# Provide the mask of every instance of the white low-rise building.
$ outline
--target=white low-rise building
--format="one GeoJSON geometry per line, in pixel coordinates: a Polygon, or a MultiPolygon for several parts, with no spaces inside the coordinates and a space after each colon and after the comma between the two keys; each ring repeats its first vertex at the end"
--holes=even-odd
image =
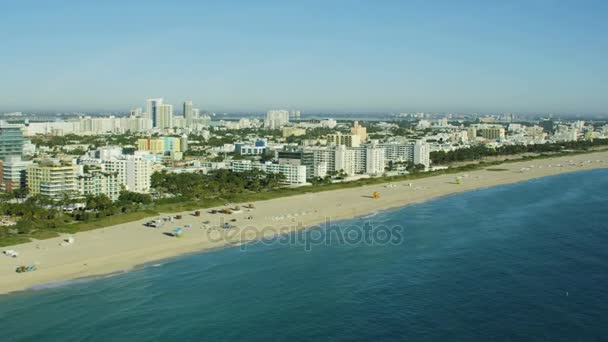
{"type": "Polygon", "coordinates": [[[231,170],[235,172],[240,172],[258,169],[267,173],[279,173],[284,175],[285,177],[284,183],[291,185],[302,185],[306,184],[306,166],[302,165],[279,164],[275,164],[271,162],[261,163],[248,160],[237,160],[231,162],[231,170]]]}

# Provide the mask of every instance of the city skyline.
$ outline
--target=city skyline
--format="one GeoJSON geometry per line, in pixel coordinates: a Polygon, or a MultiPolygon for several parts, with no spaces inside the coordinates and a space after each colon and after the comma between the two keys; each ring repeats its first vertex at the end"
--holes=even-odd
{"type": "Polygon", "coordinates": [[[608,69],[602,57],[608,50],[602,33],[608,30],[604,16],[606,5],[598,0],[577,4],[555,1],[519,1],[499,4],[475,1],[426,3],[386,1],[381,6],[371,1],[326,3],[317,1],[300,4],[270,1],[252,3],[240,1],[234,4],[182,1],[168,3],[120,2],[111,1],[93,6],[72,1],[53,2],[25,1],[4,6],[0,34],[5,46],[0,63],[12,66],[5,70],[0,87],[0,111],[126,111],[132,107],[142,107],[142,99],[160,97],[177,106],[189,98],[202,109],[221,112],[264,111],[276,108],[296,108],[306,112],[524,112],[570,114],[607,114],[608,101],[604,98],[608,88],[602,80],[608,76],[608,69]],[[150,20],[164,25],[149,25],[150,20]]]}

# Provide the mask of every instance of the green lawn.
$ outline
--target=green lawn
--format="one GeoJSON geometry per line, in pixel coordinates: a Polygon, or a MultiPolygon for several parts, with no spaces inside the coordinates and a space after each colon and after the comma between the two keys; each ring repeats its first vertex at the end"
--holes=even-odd
{"type": "Polygon", "coordinates": [[[9,246],[25,243],[32,241],[27,237],[17,235],[13,236],[9,235],[9,236],[0,237],[0,247],[9,246]]]}

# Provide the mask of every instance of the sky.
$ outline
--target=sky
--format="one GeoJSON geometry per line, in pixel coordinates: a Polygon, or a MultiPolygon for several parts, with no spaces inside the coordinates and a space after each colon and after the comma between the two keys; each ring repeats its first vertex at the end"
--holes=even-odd
{"type": "Polygon", "coordinates": [[[142,107],[147,97],[161,97],[178,108],[184,99],[192,99],[197,107],[211,111],[263,111],[276,108],[299,109],[305,112],[519,112],[608,114],[608,1],[509,0],[445,0],[396,1],[386,0],[306,0],[130,1],[0,0],[0,111],[127,111],[133,107],[142,107]]]}

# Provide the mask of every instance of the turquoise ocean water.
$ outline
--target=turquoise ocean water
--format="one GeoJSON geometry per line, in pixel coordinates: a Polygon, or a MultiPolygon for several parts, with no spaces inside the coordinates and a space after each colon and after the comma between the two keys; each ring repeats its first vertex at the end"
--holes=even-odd
{"type": "Polygon", "coordinates": [[[304,236],[312,237],[313,244],[287,243],[283,239],[180,257],[116,276],[70,282],[0,297],[0,341],[162,341],[267,340],[488,341],[500,340],[587,341],[608,339],[608,169],[557,176],[460,194],[367,217],[338,222],[333,230],[352,233],[368,222],[371,227],[389,227],[376,237],[383,243],[353,239],[319,244],[319,237],[328,234],[323,228],[309,230],[304,236]],[[384,244],[387,233],[393,242],[384,244]]]}

